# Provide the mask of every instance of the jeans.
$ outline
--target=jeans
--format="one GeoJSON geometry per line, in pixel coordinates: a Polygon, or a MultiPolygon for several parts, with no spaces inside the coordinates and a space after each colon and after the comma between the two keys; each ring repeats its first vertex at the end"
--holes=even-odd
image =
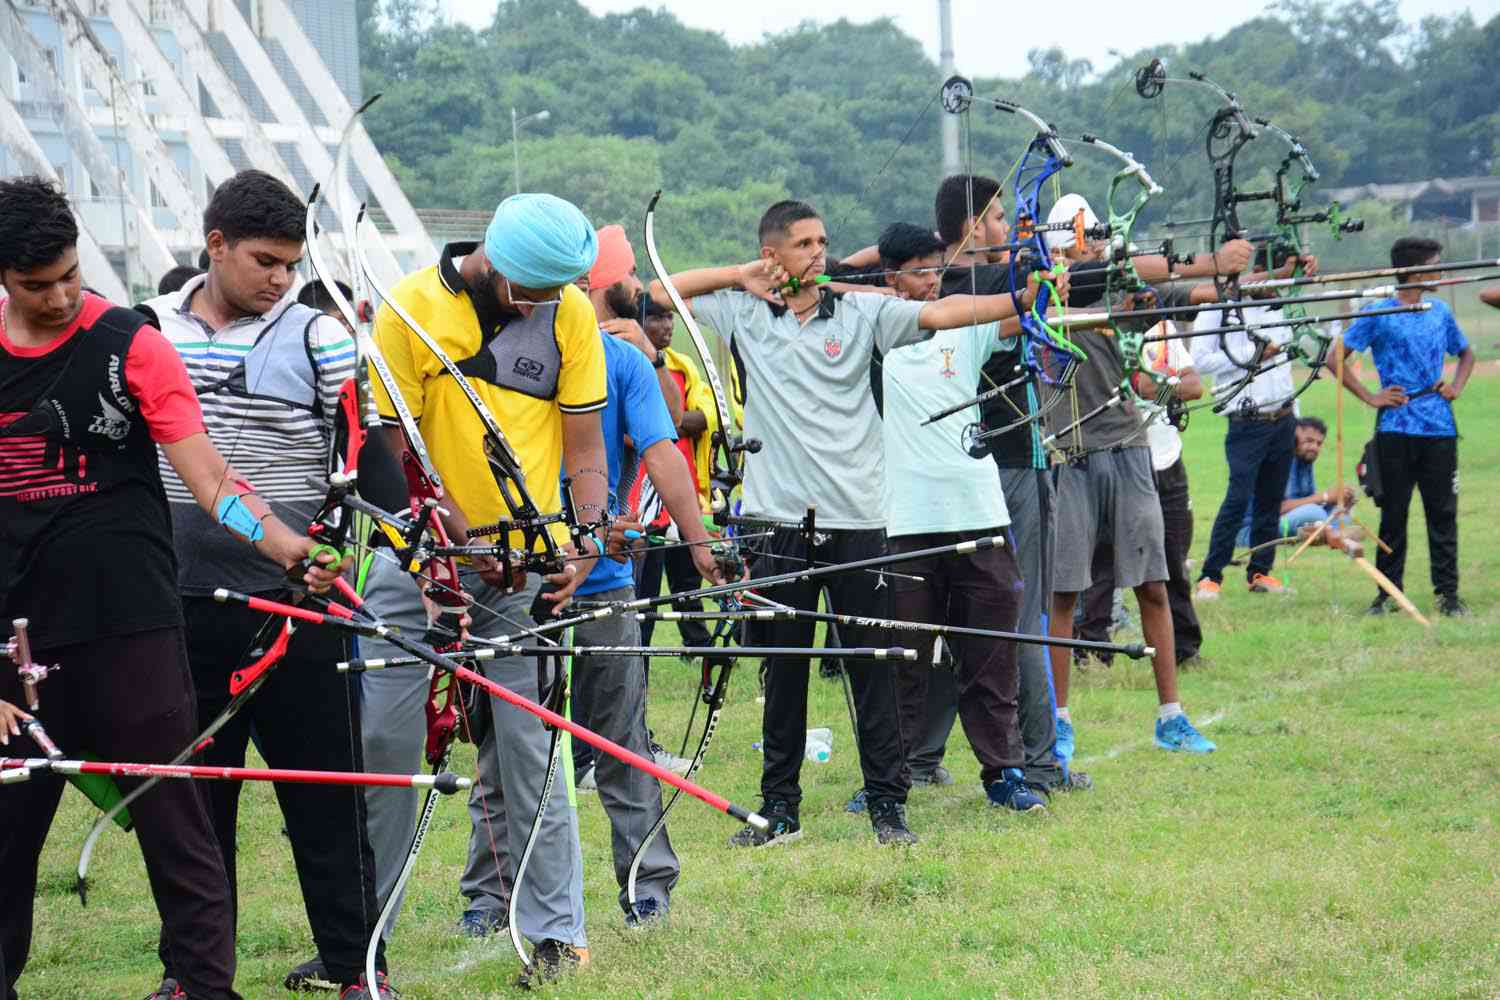
{"type": "MultiPolygon", "coordinates": [[[[1009,532],[1024,585],[1017,631],[1035,634],[1046,632],[1045,618],[1051,595],[1051,570],[1055,524],[1054,494],[1049,472],[1043,469],[1000,467],[1000,478],[1011,520],[1009,532]]],[[[1025,761],[1023,769],[1026,781],[1048,787],[1062,783],[1065,774],[1053,752],[1056,738],[1055,700],[1046,646],[1025,643],[1018,649],[1019,685],[1019,720],[1025,761]]]]}
{"type": "MultiPolygon", "coordinates": [[[[1251,544],[1259,545],[1275,538],[1279,527],[1280,505],[1284,496],[1294,454],[1296,418],[1289,414],[1276,421],[1230,418],[1224,446],[1229,469],[1228,489],[1213,523],[1208,552],[1199,577],[1218,583],[1222,581],[1223,570],[1233,557],[1236,539],[1248,508],[1253,509],[1251,544]]],[[[1274,564],[1276,546],[1267,546],[1252,556],[1247,567],[1247,580],[1270,572],[1274,564]]]]}
{"type": "MultiPolygon", "coordinates": [[[[1280,530],[1283,536],[1295,536],[1302,528],[1322,523],[1328,516],[1328,510],[1319,504],[1309,503],[1300,505],[1281,517],[1280,530]]],[[[1251,528],[1246,526],[1241,528],[1236,540],[1237,547],[1250,547],[1251,528]]],[[[1341,528],[1351,523],[1349,518],[1341,516],[1331,522],[1334,527],[1341,528]]]]}

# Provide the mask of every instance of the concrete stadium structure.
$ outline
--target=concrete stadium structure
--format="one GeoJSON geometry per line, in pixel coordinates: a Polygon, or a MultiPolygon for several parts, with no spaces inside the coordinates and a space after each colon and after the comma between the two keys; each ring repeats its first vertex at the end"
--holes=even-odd
{"type": "MultiPolygon", "coordinates": [[[[0,14],[0,175],[31,173],[58,178],[75,202],[83,235],[80,248],[87,283],[115,301],[137,301],[153,292],[157,277],[175,264],[194,262],[202,245],[201,214],[215,184],[251,165],[275,174],[303,194],[331,176],[334,150],[360,96],[356,0],[47,0],[37,3],[3,0],[0,14]]],[[[380,212],[383,240],[364,230],[373,265],[387,281],[435,258],[433,240],[361,126],[352,144],[350,179],[338,187],[346,205],[366,201],[380,212]]],[[[331,212],[323,213],[323,224],[337,228],[331,212]]]]}

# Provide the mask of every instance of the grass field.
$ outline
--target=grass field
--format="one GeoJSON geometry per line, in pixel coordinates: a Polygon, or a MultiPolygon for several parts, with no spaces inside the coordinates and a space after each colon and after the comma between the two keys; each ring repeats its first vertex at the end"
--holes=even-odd
{"type": "MultiPolygon", "coordinates": [[[[1208,666],[1183,677],[1185,706],[1221,749],[1210,757],[1172,757],[1149,746],[1155,701],[1144,662],[1074,674],[1080,763],[1096,779],[1095,791],[1054,798],[1046,818],[1018,817],[986,808],[961,731],[949,745],[956,786],[913,792],[909,818],[923,842],[910,852],[876,848],[866,820],[841,811],[859,779],[840,688],[815,679],[808,725],[834,728],[833,761],[804,769],[803,840],[780,849],[741,853],[725,846],[734,824],[690,800],[677,807],[670,827],[684,866],[669,925],[643,933],[624,931],[609,863],[608,828],[595,796],[580,795],[592,966],[555,991],[579,997],[1500,997],[1500,671],[1500,587],[1485,512],[1500,483],[1493,442],[1500,431],[1500,378],[1477,376],[1459,405],[1463,592],[1476,614],[1462,621],[1437,620],[1429,633],[1404,617],[1362,618],[1374,589],[1357,569],[1324,549],[1308,551],[1288,572],[1291,596],[1251,596],[1229,576],[1222,601],[1203,609],[1208,666]]],[[[101,842],[87,910],[70,893],[78,847],[92,817],[79,796],[68,793],[42,863],[36,940],[21,995],[35,999],[138,997],[157,983],[156,920],[133,839],[113,832],[101,842]]],[[[453,936],[468,816],[459,800],[440,808],[389,957],[406,998],[508,996],[519,964],[502,938],[476,943],[453,936]]],[[[312,955],[309,935],[270,787],[246,787],[241,830],[240,988],[247,998],[277,997],[285,970],[312,955]]],[[[701,782],[741,802],[757,800],[759,723],[753,666],[742,666],[701,782]]],[[[1187,435],[1201,557],[1223,484],[1222,421],[1200,412],[1187,435]]],[[[695,670],[662,659],[653,672],[652,725],[672,744],[686,723],[695,670]]],[[[1433,611],[1418,503],[1407,589],[1422,610],[1433,611]]],[[[1371,421],[1351,396],[1345,464],[1351,471],[1371,421]]],[[[1332,418],[1332,397],[1325,382],[1304,397],[1304,410],[1332,418]]],[[[462,746],[455,770],[472,772],[472,751],[462,746]]],[[[1332,441],[1318,476],[1332,481],[1332,441]]]]}

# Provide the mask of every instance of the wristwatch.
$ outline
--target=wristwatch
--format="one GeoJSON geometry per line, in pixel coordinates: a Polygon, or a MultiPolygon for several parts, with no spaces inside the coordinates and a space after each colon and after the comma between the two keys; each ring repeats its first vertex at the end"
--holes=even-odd
{"type": "Polygon", "coordinates": [[[663,352],[658,351],[652,363],[653,368],[660,369],[666,366],[666,359],[663,352]]]}

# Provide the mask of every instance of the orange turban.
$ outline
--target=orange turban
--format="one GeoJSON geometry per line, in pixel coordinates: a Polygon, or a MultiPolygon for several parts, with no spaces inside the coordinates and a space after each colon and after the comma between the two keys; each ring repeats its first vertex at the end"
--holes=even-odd
{"type": "Polygon", "coordinates": [[[597,231],[598,253],[596,260],[588,275],[590,289],[602,289],[612,286],[624,278],[635,266],[635,257],[633,249],[621,225],[609,225],[597,231]]]}

